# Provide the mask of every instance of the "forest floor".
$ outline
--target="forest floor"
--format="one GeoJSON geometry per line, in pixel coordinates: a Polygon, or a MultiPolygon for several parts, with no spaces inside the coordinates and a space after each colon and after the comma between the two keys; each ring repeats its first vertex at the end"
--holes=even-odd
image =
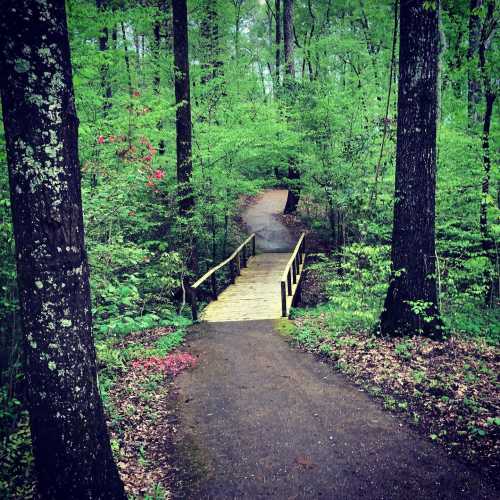
{"type": "MultiPolygon", "coordinates": [[[[198,359],[196,369],[181,373],[170,390],[171,410],[176,416],[177,427],[172,442],[178,462],[174,496],[181,498],[258,498],[268,496],[276,498],[394,498],[496,498],[495,489],[487,478],[447,455],[445,450],[419,434],[406,422],[389,412],[356,385],[314,356],[294,349],[285,335],[291,324],[287,321],[248,321],[200,324],[192,328],[183,347],[198,359]]],[[[283,230],[283,223],[276,232],[269,226],[277,217],[266,218],[265,236],[279,235],[283,230]]],[[[246,225],[258,234],[263,228],[246,225]]],[[[269,191],[256,200],[257,205],[268,195],[269,191]]]]}

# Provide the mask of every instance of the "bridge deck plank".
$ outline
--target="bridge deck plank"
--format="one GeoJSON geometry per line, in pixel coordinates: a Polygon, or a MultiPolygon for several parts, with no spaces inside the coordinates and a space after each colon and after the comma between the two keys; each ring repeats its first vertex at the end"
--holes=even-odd
{"type": "MultiPolygon", "coordinates": [[[[261,253],[249,260],[248,267],[242,269],[234,284],[230,286],[220,294],[218,299],[210,303],[202,313],[201,319],[208,322],[253,320],[264,319],[276,319],[281,317],[281,277],[284,269],[290,257],[290,253],[261,253]]],[[[288,301],[290,306],[293,297],[289,297],[288,301]]]]}

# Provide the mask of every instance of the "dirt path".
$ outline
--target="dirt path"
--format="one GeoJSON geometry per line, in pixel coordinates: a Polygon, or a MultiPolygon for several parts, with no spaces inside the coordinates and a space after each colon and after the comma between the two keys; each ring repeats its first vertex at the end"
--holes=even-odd
{"type": "Polygon", "coordinates": [[[419,436],[325,364],[320,363],[310,355],[292,349],[278,333],[272,321],[253,322],[201,324],[193,331],[187,349],[199,357],[199,367],[178,377],[176,387],[180,421],[177,444],[186,461],[183,466],[191,466],[192,482],[186,485],[188,498],[248,498],[309,499],[313,498],[348,499],[495,499],[494,491],[468,468],[449,458],[441,449],[419,436]]]}
{"type": "MultiPolygon", "coordinates": [[[[180,498],[230,499],[235,498],[324,499],[498,499],[491,485],[467,467],[448,457],[443,450],[417,434],[337,373],[311,356],[293,349],[279,332],[275,321],[245,321],[247,322],[201,323],[192,329],[186,348],[200,357],[197,369],[178,376],[173,393],[179,420],[174,446],[180,459],[180,469],[187,472],[180,484],[180,498]]],[[[269,248],[275,235],[284,235],[282,228],[274,224],[269,202],[266,209],[254,207],[250,220],[261,237],[261,248],[269,248]]],[[[271,198],[277,203],[278,195],[274,193],[271,198]]]]}
{"type": "Polygon", "coordinates": [[[256,232],[256,246],[259,251],[264,252],[288,252],[292,250],[297,239],[293,233],[281,222],[277,216],[282,213],[286,202],[287,190],[266,190],[256,199],[255,203],[251,205],[243,212],[242,218],[251,233],[256,232]]]}

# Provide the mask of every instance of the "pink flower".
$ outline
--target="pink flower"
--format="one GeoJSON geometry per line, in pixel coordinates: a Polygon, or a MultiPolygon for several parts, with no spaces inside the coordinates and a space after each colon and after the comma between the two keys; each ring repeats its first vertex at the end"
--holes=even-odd
{"type": "Polygon", "coordinates": [[[109,138],[109,142],[114,143],[115,141],[115,137],[114,135],[110,135],[109,138]]]}
{"type": "Polygon", "coordinates": [[[105,137],[101,135],[98,138],[98,142],[99,144],[103,144],[105,141],[105,137]]]}
{"type": "Polygon", "coordinates": [[[159,372],[164,371],[168,374],[175,376],[179,374],[182,371],[189,368],[195,367],[198,361],[196,357],[188,353],[173,353],[164,357],[152,356],[148,358],[136,360],[132,362],[132,366],[134,369],[151,370],[159,372]]]}
{"type": "Polygon", "coordinates": [[[149,162],[152,160],[152,155],[149,154],[144,157],[144,161],[149,162]]]}
{"type": "Polygon", "coordinates": [[[157,179],[162,179],[165,175],[164,171],[160,170],[156,170],[154,173],[154,177],[157,179]]]}

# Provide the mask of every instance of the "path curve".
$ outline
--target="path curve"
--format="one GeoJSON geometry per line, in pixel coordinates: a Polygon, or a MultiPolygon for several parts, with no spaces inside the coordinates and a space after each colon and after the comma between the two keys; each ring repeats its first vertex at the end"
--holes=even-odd
{"type": "MultiPolygon", "coordinates": [[[[198,367],[177,377],[172,394],[179,419],[174,445],[181,470],[188,473],[181,478],[179,498],[220,499],[244,498],[369,500],[468,499],[498,499],[494,488],[484,479],[466,466],[448,457],[442,449],[420,436],[399,419],[381,409],[379,404],[328,366],[317,361],[313,356],[292,348],[278,330],[276,321],[246,321],[203,324],[193,326],[185,348],[199,357],[198,367]]],[[[251,230],[257,232],[260,249],[275,252],[285,247],[274,238],[294,238],[275,216],[282,211],[286,197],[282,192],[266,191],[245,213],[244,218],[251,230]]]]}
{"type": "Polygon", "coordinates": [[[258,251],[265,252],[290,252],[293,248],[296,242],[296,235],[279,220],[279,217],[283,212],[287,196],[287,190],[264,190],[255,200],[242,214],[242,219],[248,228],[250,233],[256,233],[256,245],[258,251]]]}

